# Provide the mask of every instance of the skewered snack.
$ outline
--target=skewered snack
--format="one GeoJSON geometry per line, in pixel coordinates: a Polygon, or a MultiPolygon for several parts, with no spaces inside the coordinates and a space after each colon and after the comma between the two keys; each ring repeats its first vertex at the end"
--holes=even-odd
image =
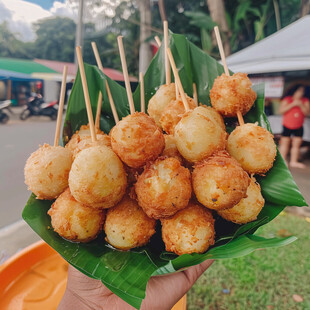
{"type": "Polygon", "coordinates": [[[231,76],[227,76],[224,72],[222,75],[215,79],[213,86],[210,92],[211,105],[221,114],[225,117],[235,117],[239,111],[243,115],[247,113],[255,102],[257,96],[254,90],[251,88],[252,84],[250,80],[245,73],[236,73],[231,76]]]}
{"type": "Polygon", "coordinates": [[[148,105],[148,109],[147,111],[150,117],[153,118],[156,123],[157,126],[161,127],[160,119],[166,106],[172,101],[176,99],[175,89],[175,85],[176,84],[173,83],[169,84],[161,85],[154,95],[153,96],[149,101],[148,105]]]}
{"type": "Polygon", "coordinates": [[[192,175],[193,189],[199,202],[209,209],[221,210],[224,209],[231,208],[238,203],[242,198],[246,197],[247,189],[250,183],[250,179],[247,173],[241,168],[240,164],[225,151],[221,151],[195,165],[194,170],[192,175]]]}
{"type": "Polygon", "coordinates": [[[121,159],[125,164],[131,167],[136,168],[143,166],[149,161],[154,160],[160,155],[163,150],[165,145],[164,136],[160,128],[156,125],[154,120],[144,113],[140,112],[135,112],[135,113],[127,116],[114,126],[110,133],[112,149],[121,159]]]}
{"type": "MultiPolygon", "coordinates": [[[[177,98],[169,103],[164,109],[161,116],[160,121],[160,123],[164,131],[169,134],[173,135],[175,131],[175,127],[181,119],[185,111],[184,105],[181,98],[177,98]]],[[[196,105],[193,99],[187,96],[186,97],[187,101],[190,109],[195,109],[196,105]]]]}
{"type": "Polygon", "coordinates": [[[197,162],[211,155],[217,151],[225,149],[226,145],[226,139],[227,133],[209,117],[200,113],[201,107],[198,107],[193,110],[186,113],[175,128],[175,138],[178,149],[182,156],[187,160],[191,162],[197,162]]]}
{"type": "Polygon", "coordinates": [[[250,174],[262,174],[268,171],[273,165],[277,151],[273,136],[268,130],[252,123],[248,123],[241,126],[237,126],[228,138],[228,143],[227,148],[229,153],[239,162],[243,169],[247,171],[250,174]]]}
{"type": "Polygon", "coordinates": [[[73,197],[81,203],[91,207],[103,209],[112,207],[121,200],[126,190],[127,182],[126,174],[122,163],[113,151],[109,147],[103,146],[96,146],[85,149],[78,153],[73,163],[69,176],[69,186],[73,197]]]}
{"type": "Polygon", "coordinates": [[[79,242],[88,242],[96,238],[102,229],[105,216],[105,212],[101,210],[90,208],[76,201],[70,192],[68,187],[55,201],[48,212],[51,217],[51,223],[54,230],[62,237],[69,240],[79,242]]]}
{"type": "Polygon", "coordinates": [[[224,123],[223,117],[213,108],[205,105],[201,105],[195,109],[195,113],[202,115],[204,115],[209,118],[213,121],[223,129],[223,131],[226,131],[226,127],[224,123]]]}
{"type": "Polygon", "coordinates": [[[106,219],[104,226],[104,230],[106,234],[106,241],[116,248],[123,250],[129,250],[129,249],[142,246],[148,243],[151,237],[155,232],[156,221],[148,217],[139,206],[135,200],[131,199],[126,195],[115,207],[108,209],[106,219]]]}
{"type": "Polygon", "coordinates": [[[209,246],[214,244],[215,231],[214,228],[214,220],[210,211],[196,203],[190,202],[186,208],[178,212],[170,218],[161,220],[162,226],[162,237],[166,247],[166,250],[176,253],[178,255],[196,253],[204,253],[209,247],[209,246]]]}
{"type": "Polygon", "coordinates": [[[264,205],[264,199],[261,193],[260,186],[253,177],[249,186],[247,190],[247,197],[243,198],[240,202],[230,209],[220,210],[218,212],[219,215],[228,221],[230,221],[239,224],[243,224],[254,221],[257,217],[264,205]]]}
{"type": "Polygon", "coordinates": [[[178,211],[186,207],[191,196],[191,178],[189,170],[181,166],[180,161],[174,158],[159,158],[151,165],[145,168],[144,172],[139,176],[135,186],[138,202],[144,211],[148,216],[156,219],[170,217],[178,211]]]}
{"type": "Polygon", "coordinates": [[[38,199],[53,199],[59,196],[68,186],[68,179],[69,173],[72,163],[72,155],[70,151],[60,146],[52,146],[45,144],[39,147],[40,148],[31,154],[31,155],[27,160],[24,170],[25,182],[29,189],[36,195],[38,199]]]}
{"type": "Polygon", "coordinates": [[[165,141],[165,147],[161,155],[163,156],[176,158],[177,159],[182,163],[183,161],[183,159],[177,148],[175,139],[173,135],[164,135],[165,141]]]}

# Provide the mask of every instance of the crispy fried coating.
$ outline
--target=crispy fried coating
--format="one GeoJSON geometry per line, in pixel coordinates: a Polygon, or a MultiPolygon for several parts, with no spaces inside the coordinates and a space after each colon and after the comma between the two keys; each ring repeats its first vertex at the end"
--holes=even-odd
{"type": "Polygon", "coordinates": [[[32,192],[36,195],[38,199],[53,199],[59,196],[68,186],[68,178],[72,163],[72,155],[70,151],[60,146],[52,146],[45,144],[39,147],[39,149],[32,153],[27,160],[24,170],[25,179],[25,183],[32,192]]]}
{"type": "MultiPolygon", "coordinates": [[[[79,142],[80,142],[85,139],[89,139],[91,138],[90,127],[89,125],[82,125],[78,131],[73,135],[69,141],[65,146],[67,148],[73,153],[79,142]]],[[[96,128],[96,131],[97,135],[104,134],[100,129],[96,128]]]]}
{"type": "Polygon", "coordinates": [[[144,211],[148,216],[156,219],[165,218],[171,216],[180,210],[186,207],[191,196],[191,178],[189,170],[181,165],[178,159],[172,158],[160,158],[148,167],[146,167],[143,173],[138,178],[135,188],[139,205],[141,206],[144,211]]]}
{"type": "Polygon", "coordinates": [[[165,147],[161,155],[163,156],[176,158],[177,159],[182,163],[183,161],[183,159],[177,148],[176,142],[174,136],[165,134],[164,136],[165,140],[165,147]]]}
{"type": "Polygon", "coordinates": [[[241,164],[242,168],[250,174],[263,174],[272,168],[276,155],[277,151],[273,136],[268,130],[252,123],[248,123],[241,126],[237,126],[233,132],[229,135],[227,147],[230,154],[241,164]]]}
{"type": "Polygon", "coordinates": [[[161,128],[160,119],[164,109],[171,101],[176,99],[175,86],[174,82],[168,85],[167,84],[161,85],[159,88],[150,100],[149,99],[148,105],[148,109],[147,111],[150,117],[156,122],[157,126],[161,128]]]}
{"type": "Polygon", "coordinates": [[[228,152],[221,151],[195,165],[195,166],[192,176],[193,188],[199,202],[209,209],[221,210],[224,209],[231,208],[238,203],[242,198],[246,197],[247,189],[250,183],[250,179],[248,175],[241,167],[237,161],[229,156],[228,152]]]}
{"type": "Polygon", "coordinates": [[[156,159],[164,149],[165,143],[163,134],[160,128],[156,125],[154,120],[150,118],[147,114],[140,112],[135,113],[124,118],[115,126],[113,128],[110,133],[112,149],[128,167],[137,168],[144,166],[148,161],[156,159]]]}
{"type": "Polygon", "coordinates": [[[190,162],[197,162],[211,155],[217,151],[225,149],[227,133],[209,117],[199,112],[202,107],[198,107],[193,110],[186,113],[175,128],[175,138],[178,149],[181,155],[190,162]]]}
{"type": "Polygon", "coordinates": [[[90,208],[76,201],[70,192],[68,187],[56,200],[47,213],[51,216],[51,223],[54,230],[62,237],[71,241],[88,242],[96,238],[102,229],[106,211],[97,209],[90,208]]]}
{"type": "Polygon", "coordinates": [[[264,199],[261,193],[260,185],[256,181],[253,177],[249,186],[247,190],[247,197],[243,198],[239,203],[232,208],[218,211],[218,214],[225,219],[232,222],[239,224],[244,224],[256,220],[258,215],[262,209],[264,205],[264,199]]]}
{"type": "MultiPolygon", "coordinates": [[[[182,117],[185,112],[184,104],[183,103],[180,97],[175,100],[170,101],[170,102],[165,108],[160,119],[160,123],[162,127],[165,132],[171,135],[174,135],[175,127],[178,123],[182,117]]],[[[190,109],[195,109],[196,105],[193,99],[188,96],[186,96],[188,104],[190,109]]]]}
{"type": "Polygon", "coordinates": [[[190,202],[186,208],[178,212],[170,218],[161,220],[162,226],[162,237],[167,251],[173,252],[178,255],[196,253],[204,253],[209,247],[209,246],[214,244],[215,231],[214,228],[214,220],[210,211],[196,203],[190,202]]]}
{"type": "Polygon", "coordinates": [[[117,249],[126,250],[142,246],[148,243],[151,237],[155,232],[156,221],[148,217],[139,206],[135,200],[131,199],[126,195],[115,207],[108,209],[104,229],[106,236],[106,241],[117,249]]]}
{"type": "Polygon", "coordinates": [[[126,190],[127,182],[127,177],[122,163],[115,153],[108,147],[104,146],[96,146],[85,149],[78,153],[73,163],[69,176],[69,187],[74,198],[81,203],[94,208],[101,208],[103,209],[112,207],[121,200],[126,190]]]}
{"type": "Polygon", "coordinates": [[[219,113],[213,108],[209,106],[203,105],[200,106],[196,108],[195,109],[195,113],[198,114],[204,115],[212,120],[216,124],[220,126],[223,130],[224,131],[226,131],[226,127],[223,118],[220,113],[219,113]]]}
{"type": "Polygon", "coordinates": [[[254,90],[251,88],[252,84],[250,80],[245,73],[236,73],[231,76],[226,76],[223,72],[223,74],[215,79],[213,86],[210,92],[211,105],[221,114],[225,117],[235,117],[239,110],[243,115],[247,113],[253,105],[255,101],[257,96],[254,90]]]}
{"type": "Polygon", "coordinates": [[[105,134],[97,134],[97,140],[96,142],[92,142],[92,140],[91,136],[86,137],[80,140],[81,141],[77,143],[75,148],[73,149],[72,156],[73,154],[73,159],[75,159],[76,155],[81,151],[90,147],[103,145],[111,148],[111,141],[110,136],[109,136],[105,134]]]}

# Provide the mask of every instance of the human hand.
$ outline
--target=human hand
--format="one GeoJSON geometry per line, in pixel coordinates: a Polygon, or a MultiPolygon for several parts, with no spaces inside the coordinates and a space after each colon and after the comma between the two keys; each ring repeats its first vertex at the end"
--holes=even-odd
{"type": "MultiPolygon", "coordinates": [[[[118,310],[130,310],[135,309],[117,296],[104,286],[100,280],[96,280],[88,277],[71,266],[69,266],[67,287],[63,298],[57,310],[86,310],[90,309],[95,310],[99,309],[118,310]]],[[[183,271],[169,275],[152,277],[147,285],[146,296],[142,303],[141,310],[170,310],[186,293],[193,285],[203,273],[207,269],[211,266],[214,260],[208,260],[199,265],[193,266],[183,271]]]]}

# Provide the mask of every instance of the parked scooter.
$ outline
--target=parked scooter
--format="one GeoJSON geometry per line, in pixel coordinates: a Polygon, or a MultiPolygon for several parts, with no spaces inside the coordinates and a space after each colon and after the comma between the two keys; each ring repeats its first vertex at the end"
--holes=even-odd
{"type": "Polygon", "coordinates": [[[10,111],[9,107],[11,104],[11,100],[6,100],[4,101],[0,101],[0,123],[4,124],[8,122],[9,118],[9,115],[3,111],[5,110],[3,109],[6,109],[10,111]]]}
{"type": "Polygon", "coordinates": [[[51,118],[51,120],[56,120],[57,118],[58,101],[54,101],[49,103],[45,103],[41,95],[39,94],[34,94],[33,96],[28,99],[27,107],[24,109],[20,115],[20,120],[25,120],[31,116],[47,116],[51,118]]]}

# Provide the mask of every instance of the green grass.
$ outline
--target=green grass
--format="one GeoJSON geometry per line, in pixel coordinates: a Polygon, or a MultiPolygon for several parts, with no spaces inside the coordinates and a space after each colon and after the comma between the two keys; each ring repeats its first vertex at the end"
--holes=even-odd
{"type": "Polygon", "coordinates": [[[285,234],[291,234],[297,236],[299,239],[292,244],[285,247],[257,251],[247,256],[236,259],[218,260],[205,272],[188,293],[188,310],[206,309],[211,310],[260,310],[264,309],[271,310],[289,310],[310,309],[310,223],[303,218],[284,213],[284,215],[277,217],[274,221],[259,229],[258,234],[265,237],[272,237],[285,234]],[[296,302],[293,298],[294,293],[302,296],[303,302],[296,302]],[[223,289],[228,289],[230,293],[223,293],[223,289]]]}

